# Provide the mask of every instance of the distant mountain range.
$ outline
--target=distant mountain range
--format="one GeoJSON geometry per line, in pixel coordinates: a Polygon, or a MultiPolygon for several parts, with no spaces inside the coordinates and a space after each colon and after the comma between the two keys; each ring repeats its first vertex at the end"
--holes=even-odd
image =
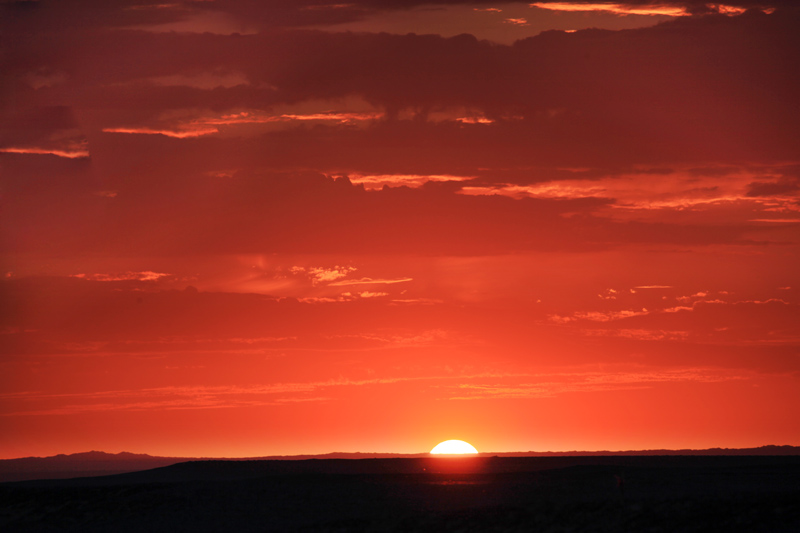
{"type": "MultiPolygon", "coordinates": [[[[49,457],[31,457],[0,460],[0,482],[42,479],[59,479],[110,475],[147,470],[190,461],[200,461],[212,458],[172,457],[161,457],[125,452],[114,454],[96,451],[65,455],[61,454],[49,457]]],[[[768,445],[754,448],[732,449],[726,448],[667,450],[594,451],[481,453],[480,456],[519,457],[633,456],[779,456],[800,455],[800,447],[768,445]]],[[[336,452],[318,455],[271,456],[227,459],[231,461],[260,460],[358,459],[381,459],[426,457],[430,454],[356,453],[336,452]]]]}

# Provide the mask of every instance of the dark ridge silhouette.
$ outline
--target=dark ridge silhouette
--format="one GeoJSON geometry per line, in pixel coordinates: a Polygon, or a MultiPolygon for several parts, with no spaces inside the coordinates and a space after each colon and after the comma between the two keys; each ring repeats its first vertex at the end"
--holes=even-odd
{"type": "Polygon", "coordinates": [[[191,458],[157,457],[144,454],[137,454],[126,452],[112,454],[96,451],[91,451],[66,455],[62,454],[45,458],[34,457],[0,460],[0,482],[30,479],[49,479],[98,476],[135,471],[145,470],[191,460],[191,458]]]}
{"type": "Polygon", "coordinates": [[[787,532],[800,530],[800,456],[758,455],[610,456],[514,457],[423,457],[409,458],[270,460],[219,460],[191,461],[144,471],[89,478],[26,481],[0,484],[0,531],[118,531],[433,531],[756,531],[787,532]]]}
{"type": "MultiPolygon", "coordinates": [[[[185,462],[203,460],[207,458],[175,457],[162,457],[124,452],[113,454],[97,451],[60,455],[48,457],[31,457],[0,460],[0,482],[40,479],[60,479],[109,475],[146,470],[185,462]]],[[[619,451],[519,452],[479,453],[478,457],[570,457],[615,456],[781,456],[800,455],[800,447],[768,445],[755,448],[736,449],[716,448],[701,450],[684,449],[680,450],[641,450],[619,451]]],[[[224,461],[303,461],[311,459],[404,459],[429,457],[428,453],[413,454],[346,452],[335,452],[319,455],[269,456],[249,458],[225,458],[224,461]]]]}
{"type": "Polygon", "coordinates": [[[292,461],[276,460],[227,460],[221,459],[193,460],[148,470],[101,476],[63,479],[18,481],[13,485],[30,487],[43,486],[74,487],[83,486],[105,486],[156,483],[178,483],[198,481],[231,481],[279,476],[328,475],[470,475],[527,474],[547,470],[586,467],[599,467],[616,468],[645,466],[652,468],[684,469],[734,467],[748,468],[769,467],[776,465],[800,465],[800,455],[792,456],[672,456],[668,455],[650,456],[565,456],[561,457],[427,456],[414,458],[333,459],[309,459],[292,461]]]}

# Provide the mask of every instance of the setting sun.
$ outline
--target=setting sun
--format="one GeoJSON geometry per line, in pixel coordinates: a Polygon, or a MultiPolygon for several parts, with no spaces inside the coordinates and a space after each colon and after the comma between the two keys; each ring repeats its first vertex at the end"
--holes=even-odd
{"type": "Polygon", "coordinates": [[[448,440],[440,443],[433,448],[430,453],[433,454],[474,454],[478,453],[477,449],[467,442],[459,440],[448,440]]]}

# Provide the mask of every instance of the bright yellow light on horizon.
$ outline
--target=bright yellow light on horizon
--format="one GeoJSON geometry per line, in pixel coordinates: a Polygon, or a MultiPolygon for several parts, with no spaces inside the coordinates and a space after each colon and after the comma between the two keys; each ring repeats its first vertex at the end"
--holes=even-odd
{"type": "Polygon", "coordinates": [[[457,440],[448,440],[438,444],[431,450],[430,454],[445,454],[449,455],[454,454],[476,454],[478,453],[477,449],[465,441],[457,440]]]}

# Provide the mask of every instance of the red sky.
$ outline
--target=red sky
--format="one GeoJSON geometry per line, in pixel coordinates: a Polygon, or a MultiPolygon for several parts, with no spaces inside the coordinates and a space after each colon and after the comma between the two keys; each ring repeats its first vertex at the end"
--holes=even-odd
{"type": "Polygon", "coordinates": [[[0,458],[100,450],[179,456],[248,456],[342,451],[425,452],[444,439],[465,439],[483,452],[800,445],[800,56],[800,11],[787,0],[514,3],[510,2],[355,0],[340,5],[316,0],[38,1],[0,3],[0,193],[0,306],[0,458]]]}

